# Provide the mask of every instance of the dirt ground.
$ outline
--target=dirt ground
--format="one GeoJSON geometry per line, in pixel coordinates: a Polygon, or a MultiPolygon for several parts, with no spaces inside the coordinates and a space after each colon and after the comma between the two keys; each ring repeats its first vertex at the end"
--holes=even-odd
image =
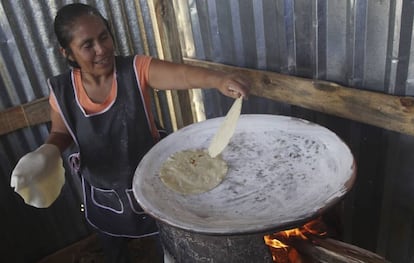
{"type": "MultiPolygon", "coordinates": [[[[103,253],[99,243],[95,235],[92,235],[84,239],[47,257],[37,263],[104,263],[103,253]]],[[[129,247],[132,259],[132,263],[154,263],[159,256],[157,254],[154,240],[150,238],[143,238],[141,239],[134,239],[129,243],[129,247]]]]}

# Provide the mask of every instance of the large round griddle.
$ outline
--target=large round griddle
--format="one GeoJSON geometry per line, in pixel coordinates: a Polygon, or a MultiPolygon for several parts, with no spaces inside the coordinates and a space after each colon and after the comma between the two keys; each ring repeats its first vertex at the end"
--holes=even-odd
{"type": "Polygon", "coordinates": [[[235,132],[229,144],[221,154],[230,168],[223,182],[211,191],[195,195],[182,195],[166,187],[160,179],[158,173],[165,160],[175,152],[187,149],[207,149],[212,138],[223,120],[223,117],[208,120],[185,127],[169,135],[152,148],[144,157],[137,168],[133,181],[133,189],[135,197],[146,212],[164,223],[186,230],[200,233],[225,235],[253,233],[280,230],[299,225],[316,216],[335,203],[350,189],[354,181],[356,169],[353,156],[346,144],[331,131],[319,125],[300,119],[290,117],[271,115],[241,115],[235,132]]]}

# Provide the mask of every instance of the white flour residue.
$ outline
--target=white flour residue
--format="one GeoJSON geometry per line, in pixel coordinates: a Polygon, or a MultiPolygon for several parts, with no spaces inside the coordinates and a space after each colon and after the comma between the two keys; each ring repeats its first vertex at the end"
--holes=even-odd
{"type": "Polygon", "coordinates": [[[143,208],[156,217],[168,223],[185,229],[209,233],[231,233],[267,229],[312,216],[320,209],[342,196],[348,189],[344,186],[354,174],[353,157],[346,145],[332,132],[322,127],[305,121],[281,116],[263,115],[241,115],[237,129],[229,144],[222,154],[229,167],[229,171],[223,182],[212,190],[203,194],[184,196],[165,188],[158,177],[158,170],[164,160],[175,151],[186,149],[208,148],[209,141],[220,121],[215,119],[192,125],[166,138],[150,151],[138,167],[134,183],[134,191],[143,208]]]}

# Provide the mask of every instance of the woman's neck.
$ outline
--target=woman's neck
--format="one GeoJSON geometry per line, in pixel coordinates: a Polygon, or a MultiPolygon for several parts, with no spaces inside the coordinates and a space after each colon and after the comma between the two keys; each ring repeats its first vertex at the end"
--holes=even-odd
{"type": "Polygon", "coordinates": [[[114,75],[113,73],[105,75],[95,76],[81,71],[81,78],[83,87],[86,93],[91,100],[95,103],[103,103],[106,99],[110,93],[114,79],[114,75]]]}

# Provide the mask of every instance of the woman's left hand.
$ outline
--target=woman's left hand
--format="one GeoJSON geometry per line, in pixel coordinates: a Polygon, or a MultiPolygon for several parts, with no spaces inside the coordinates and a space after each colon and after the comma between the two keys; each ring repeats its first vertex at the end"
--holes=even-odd
{"type": "Polygon", "coordinates": [[[244,77],[238,74],[232,73],[224,73],[224,74],[217,89],[223,94],[230,97],[234,98],[238,98],[241,96],[246,99],[248,98],[250,83],[250,81],[244,77]]]}

